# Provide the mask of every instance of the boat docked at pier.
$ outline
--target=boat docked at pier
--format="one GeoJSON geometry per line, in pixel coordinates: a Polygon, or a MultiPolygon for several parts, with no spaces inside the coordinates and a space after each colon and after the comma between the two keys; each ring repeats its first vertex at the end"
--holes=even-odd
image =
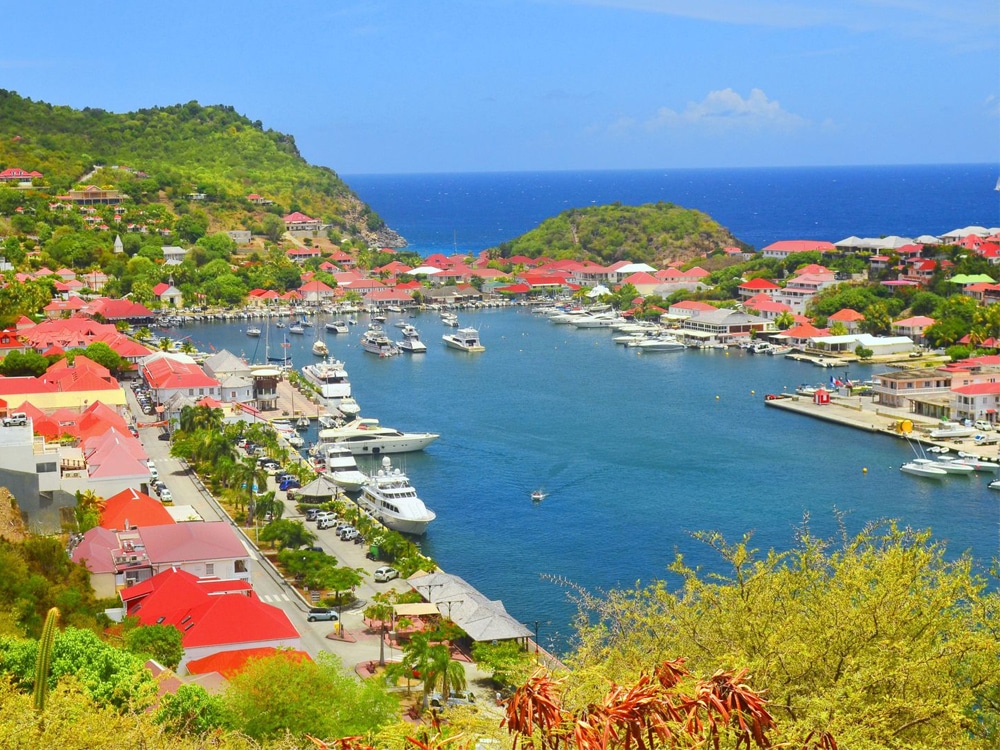
{"type": "Polygon", "coordinates": [[[321,396],[326,399],[336,400],[351,397],[351,388],[346,369],[342,361],[326,359],[320,362],[304,366],[301,373],[309,382],[317,387],[321,396]]]}
{"type": "Polygon", "coordinates": [[[346,491],[353,492],[359,491],[367,479],[367,475],[360,471],[353,455],[348,447],[339,443],[324,443],[317,446],[313,452],[321,471],[326,474],[340,487],[346,491]]]}
{"type": "Polygon", "coordinates": [[[930,459],[922,458],[916,458],[901,465],[900,471],[918,476],[940,479],[947,476],[948,472],[936,462],[930,459]]]}
{"type": "Polygon", "coordinates": [[[358,500],[359,505],[390,529],[402,533],[417,536],[425,534],[428,524],[436,518],[436,514],[426,506],[418,496],[407,475],[398,468],[393,468],[390,457],[383,457],[380,469],[372,474],[362,488],[362,492],[358,500]]]}
{"type": "Polygon", "coordinates": [[[348,446],[354,455],[376,455],[388,453],[398,453],[422,450],[439,437],[438,433],[405,433],[393,428],[382,426],[377,419],[360,417],[342,426],[320,431],[319,436],[320,445],[327,443],[340,443],[348,446]]]}
{"type": "Polygon", "coordinates": [[[380,326],[372,326],[361,336],[361,345],[364,350],[382,357],[389,357],[394,356],[400,352],[392,340],[388,337],[380,326]]]}
{"type": "Polygon", "coordinates": [[[485,351],[485,347],[480,342],[478,331],[473,328],[462,328],[457,330],[454,334],[446,334],[442,336],[443,341],[448,347],[468,352],[481,352],[485,351]]]}

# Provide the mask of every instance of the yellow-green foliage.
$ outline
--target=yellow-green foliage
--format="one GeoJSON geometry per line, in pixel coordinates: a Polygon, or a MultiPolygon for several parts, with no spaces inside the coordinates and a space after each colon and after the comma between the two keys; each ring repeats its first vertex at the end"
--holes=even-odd
{"type": "Polygon", "coordinates": [[[595,623],[583,628],[581,646],[572,659],[574,673],[567,683],[572,701],[585,704],[604,692],[609,680],[627,684],[652,662],[685,656],[692,671],[711,674],[716,669],[749,668],[751,688],[764,691],[783,738],[801,744],[811,730],[831,731],[842,748],[995,748],[1000,746],[1000,619],[1000,599],[972,571],[970,560],[947,561],[942,546],[931,543],[928,536],[887,525],[870,527],[856,537],[833,545],[803,533],[795,550],[758,558],[746,543],[729,545],[717,535],[703,535],[732,568],[728,576],[705,578],[677,563],[673,569],[685,578],[681,591],[671,593],[662,582],[640,590],[615,592],[596,604],[595,623]]]}

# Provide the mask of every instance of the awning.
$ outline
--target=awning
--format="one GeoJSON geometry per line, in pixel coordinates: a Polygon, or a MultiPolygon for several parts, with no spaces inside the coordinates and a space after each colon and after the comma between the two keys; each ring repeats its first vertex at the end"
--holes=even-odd
{"type": "Polygon", "coordinates": [[[416,616],[439,615],[440,613],[437,606],[431,603],[421,602],[417,603],[404,603],[394,605],[393,609],[396,616],[401,616],[405,617],[416,616]]]}

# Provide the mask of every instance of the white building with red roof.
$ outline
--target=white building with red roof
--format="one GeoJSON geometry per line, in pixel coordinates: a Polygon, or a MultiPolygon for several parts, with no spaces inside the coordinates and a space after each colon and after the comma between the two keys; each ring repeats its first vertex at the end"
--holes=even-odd
{"type": "Polygon", "coordinates": [[[950,417],[958,421],[969,420],[973,421],[982,420],[996,424],[1000,410],[1000,382],[981,382],[968,385],[952,386],[950,405],[951,410],[950,417]]]}
{"type": "Polygon", "coordinates": [[[73,562],[84,563],[91,572],[91,583],[99,597],[115,596],[120,589],[148,580],[158,573],[175,568],[185,571],[196,577],[214,576],[225,579],[234,579],[250,583],[250,556],[234,530],[225,522],[193,522],[176,524],[165,524],[118,531],[112,531],[98,526],[86,532],[71,552],[73,562]]]}
{"type": "Polygon", "coordinates": [[[181,632],[184,652],[179,668],[190,662],[222,652],[264,648],[300,649],[300,635],[282,610],[261,601],[250,587],[234,581],[194,576],[184,570],[164,570],[148,580],[121,591],[121,597],[128,615],[137,617],[142,625],[161,624],[172,625],[181,632]]]}
{"type": "Polygon", "coordinates": [[[697,316],[698,315],[715,311],[716,307],[707,303],[695,300],[683,300],[671,304],[667,312],[662,317],[673,320],[681,320],[697,316]]]}
{"type": "Polygon", "coordinates": [[[0,172],[0,182],[9,187],[30,187],[33,180],[43,178],[42,173],[35,171],[27,171],[17,167],[11,167],[0,172]]]}
{"type": "Polygon", "coordinates": [[[222,395],[219,381],[205,373],[203,369],[192,359],[184,355],[160,352],[149,356],[140,363],[140,374],[154,393],[156,402],[163,404],[169,401],[176,395],[197,399],[207,395],[221,400],[222,395]]]}
{"type": "Polygon", "coordinates": [[[319,219],[314,219],[301,212],[295,211],[283,217],[287,232],[315,232],[322,230],[322,223],[319,219]]]}
{"type": "Polygon", "coordinates": [[[861,313],[850,308],[844,308],[827,317],[827,324],[839,323],[843,324],[849,333],[855,333],[859,331],[861,322],[865,321],[865,316],[861,313]]]}
{"type": "Polygon", "coordinates": [[[755,278],[739,283],[738,292],[741,298],[745,300],[757,294],[764,293],[772,295],[780,289],[780,286],[772,281],[762,278],[755,278]]]}
{"type": "Polygon", "coordinates": [[[299,291],[304,301],[318,305],[331,300],[337,295],[336,290],[320,280],[312,280],[299,287],[299,291]]]}
{"type": "Polygon", "coordinates": [[[924,343],[926,340],[924,334],[925,330],[936,322],[933,318],[926,316],[912,316],[908,318],[895,321],[891,324],[892,331],[898,335],[908,337],[916,343],[924,343]]]}
{"type": "Polygon", "coordinates": [[[771,293],[774,300],[788,305],[794,312],[801,313],[805,311],[807,305],[819,292],[828,287],[835,285],[837,281],[833,272],[829,271],[822,273],[805,273],[788,278],[784,287],[771,293]]]}
{"type": "Polygon", "coordinates": [[[178,308],[183,307],[183,296],[179,289],[171,284],[162,282],[153,287],[152,292],[162,305],[169,308],[178,308]]]}
{"type": "Polygon", "coordinates": [[[789,255],[806,252],[827,252],[836,250],[835,244],[827,241],[805,240],[781,240],[773,243],[763,248],[761,252],[762,257],[769,258],[786,259],[789,255]]]}
{"type": "Polygon", "coordinates": [[[100,526],[111,531],[123,531],[148,526],[167,525],[175,522],[171,515],[160,501],[131,487],[126,489],[106,499],[100,517],[100,526]]]}

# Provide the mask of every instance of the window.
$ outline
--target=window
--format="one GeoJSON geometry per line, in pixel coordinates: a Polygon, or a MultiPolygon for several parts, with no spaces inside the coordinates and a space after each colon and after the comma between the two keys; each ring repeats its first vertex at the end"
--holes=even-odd
{"type": "Polygon", "coordinates": [[[206,563],[206,575],[211,576],[215,574],[215,567],[214,563],[206,563]]]}
{"type": "Polygon", "coordinates": [[[243,559],[239,559],[234,562],[234,569],[236,573],[244,573],[248,572],[247,560],[243,559]]]}
{"type": "Polygon", "coordinates": [[[57,462],[44,462],[36,464],[37,473],[44,473],[53,472],[57,471],[57,462]]]}

